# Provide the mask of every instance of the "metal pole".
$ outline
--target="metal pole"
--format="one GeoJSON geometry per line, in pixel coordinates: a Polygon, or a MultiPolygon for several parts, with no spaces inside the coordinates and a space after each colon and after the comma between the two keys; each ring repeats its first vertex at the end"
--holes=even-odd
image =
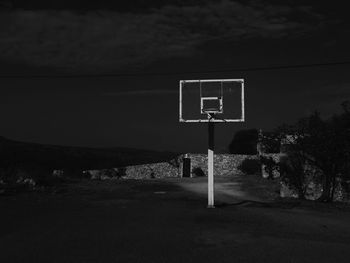
{"type": "Polygon", "coordinates": [[[207,116],[209,117],[208,126],[208,208],[214,208],[214,157],[214,122],[211,121],[212,116],[207,116]]]}

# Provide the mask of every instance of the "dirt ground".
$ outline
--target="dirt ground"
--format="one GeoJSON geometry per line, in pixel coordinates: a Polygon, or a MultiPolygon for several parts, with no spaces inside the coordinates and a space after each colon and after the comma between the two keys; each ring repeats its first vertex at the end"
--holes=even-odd
{"type": "Polygon", "coordinates": [[[216,199],[217,207],[213,209],[206,209],[206,178],[183,178],[139,181],[133,180],[91,181],[86,180],[65,186],[54,192],[40,193],[25,193],[13,195],[0,196],[0,262],[61,262],[153,262],[280,262],[350,262],[350,208],[346,206],[317,204],[306,202],[273,201],[275,188],[271,183],[272,191],[267,192],[263,190],[260,183],[249,184],[249,178],[216,178],[216,199]]]}

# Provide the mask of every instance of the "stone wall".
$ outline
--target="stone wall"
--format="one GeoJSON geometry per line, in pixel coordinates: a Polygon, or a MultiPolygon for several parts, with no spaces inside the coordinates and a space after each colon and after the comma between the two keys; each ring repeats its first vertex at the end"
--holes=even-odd
{"type": "MultiPolygon", "coordinates": [[[[177,158],[167,162],[129,166],[121,168],[98,170],[92,170],[88,172],[94,179],[120,176],[127,179],[138,179],[157,178],[178,177],[182,177],[183,173],[183,158],[186,157],[191,159],[191,176],[194,177],[193,169],[200,168],[206,176],[208,169],[207,158],[207,154],[187,153],[189,154],[177,156],[177,158]]],[[[238,168],[245,159],[254,159],[258,160],[260,156],[253,155],[223,154],[214,154],[214,172],[215,176],[220,176],[241,175],[242,173],[238,168]]],[[[278,162],[281,154],[266,154],[265,157],[272,157],[274,161],[278,162]]],[[[267,178],[267,174],[263,169],[262,176],[267,178]]],[[[274,174],[274,177],[278,177],[280,174],[274,174]]]]}
{"type": "MultiPolygon", "coordinates": [[[[208,168],[207,159],[207,154],[200,154],[190,153],[185,155],[181,155],[177,158],[168,162],[140,165],[130,166],[126,167],[126,174],[123,178],[134,179],[154,178],[177,177],[182,177],[183,159],[185,156],[191,159],[191,172],[196,168],[201,168],[205,175],[207,175],[208,168]]],[[[259,158],[255,155],[245,155],[223,154],[214,154],[214,172],[215,176],[223,176],[230,175],[243,174],[238,168],[242,161],[246,159],[255,159],[259,158]]],[[[195,176],[192,172],[190,176],[195,176]]]]}
{"type": "Polygon", "coordinates": [[[160,178],[179,177],[179,163],[178,163],[174,161],[172,162],[165,162],[149,164],[130,166],[126,167],[125,174],[126,175],[122,178],[129,179],[141,179],[160,178]]]}
{"type": "MultiPolygon", "coordinates": [[[[214,172],[215,176],[237,175],[242,173],[238,168],[242,161],[246,159],[257,159],[257,155],[248,155],[226,154],[214,154],[214,172]]],[[[207,176],[208,167],[207,158],[207,154],[198,154],[190,153],[185,156],[191,159],[191,171],[196,168],[201,168],[207,176]]],[[[180,159],[180,173],[182,176],[182,158],[186,155],[182,155],[180,159]]]]}
{"type": "MultiPolygon", "coordinates": [[[[228,154],[215,154],[214,157],[214,172],[215,176],[219,176],[232,175],[243,174],[238,168],[242,162],[246,159],[252,159],[259,160],[260,157],[257,155],[250,155],[228,154]]],[[[197,167],[201,168],[206,175],[208,169],[207,158],[207,154],[195,154],[191,153],[186,156],[191,159],[191,171],[197,167]]],[[[263,154],[264,157],[268,158],[272,158],[274,162],[279,163],[280,157],[285,154],[275,153],[273,154],[263,154]]],[[[268,175],[264,165],[262,165],[262,176],[266,179],[268,175]]],[[[275,169],[274,173],[274,177],[279,177],[279,173],[275,169]]],[[[182,171],[180,168],[180,172],[182,175],[182,171]]],[[[182,156],[181,161],[184,156],[182,156]]]]}
{"type": "MultiPolygon", "coordinates": [[[[182,169],[183,167],[183,158],[186,156],[191,159],[191,173],[195,168],[199,168],[207,175],[208,166],[207,161],[207,154],[200,154],[190,153],[185,155],[181,155],[174,159],[168,162],[166,162],[129,166],[121,168],[108,169],[87,171],[93,179],[105,179],[108,177],[115,177],[120,176],[126,179],[142,179],[157,178],[178,177],[182,177],[183,173],[182,169]]],[[[242,174],[242,173],[238,168],[244,159],[257,159],[258,155],[246,155],[224,154],[214,154],[214,172],[215,176],[222,176],[242,174]]],[[[191,176],[196,176],[192,172],[191,176]]]]}

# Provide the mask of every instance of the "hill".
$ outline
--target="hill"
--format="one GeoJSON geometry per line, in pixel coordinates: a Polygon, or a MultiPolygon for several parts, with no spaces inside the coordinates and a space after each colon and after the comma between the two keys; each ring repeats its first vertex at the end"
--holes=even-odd
{"type": "Polygon", "coordinates": [[[34,143],[23,142],[11,140],[0,136],[0,167],[9,166],[14,166],[18,167],[25,166],[38,166],[55,169],[96,169],[116,167],[120,167],[139,164],[152,163],[171,160],[180,153],[154,151],[148,150],[117,147],[109,148],[95,148],[77,147],[53,145],[49,145],[34,143]]]}

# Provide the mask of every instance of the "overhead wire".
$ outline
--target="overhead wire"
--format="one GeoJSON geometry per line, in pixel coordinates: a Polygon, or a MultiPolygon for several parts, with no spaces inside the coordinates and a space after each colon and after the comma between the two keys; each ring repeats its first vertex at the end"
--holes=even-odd
{"type": "Polygon", "coordinates": [[[220,73],[241,72],[265,71],[276,70],[296,69],[305,68],[310,68],[332,66],[337,66],[350,65],[350,61],[340,61],[336,62],[316,63],[293,64],[285,65],[260,66],[256,67],[229,68],[223,69],[209,70],[187,71],[158,72],[137,72],[115,73],[94,73],[90,74],[86,73],[82,74],[24,74],[0,74],[0,78],[4,79],[7,78],[24,78],[22,79],[31,78],[108,78],[119,77],[158,76],[168,76],[179,75],[200,74],[220,73]]]}

